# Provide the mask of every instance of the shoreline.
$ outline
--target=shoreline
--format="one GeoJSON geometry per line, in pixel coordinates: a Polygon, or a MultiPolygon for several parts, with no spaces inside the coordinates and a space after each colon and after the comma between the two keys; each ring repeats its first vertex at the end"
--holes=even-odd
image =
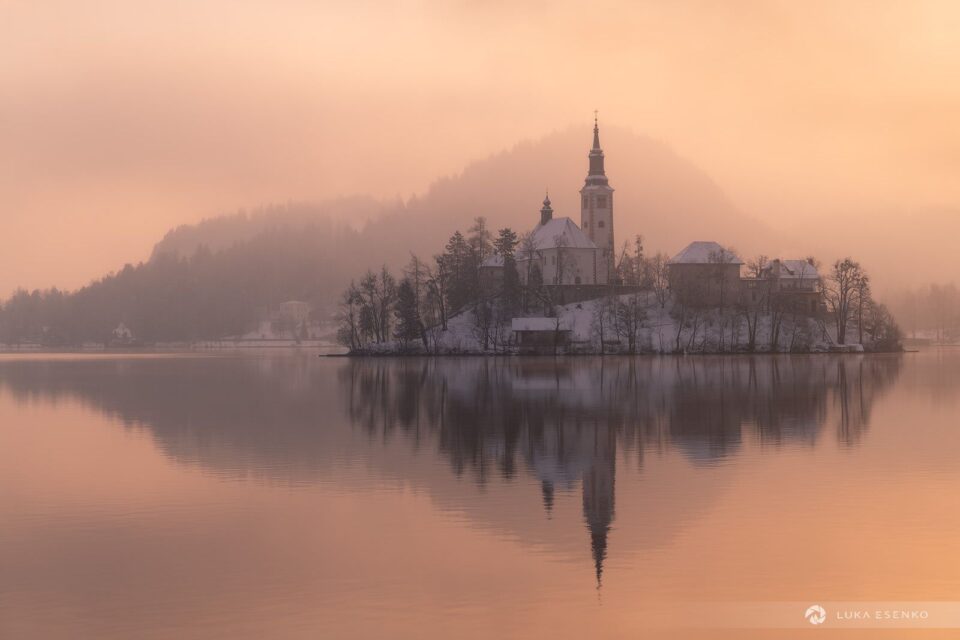
{"type": "Polygon", "coordinates": [[[910,353],[919,353],[921,349],[899,349],[897,350],[883,350],[789,351],[727,351],[659,353],[655,352],[634,353],[566,352],[510,352],[488,353],[466,352],[455,353],[451,352],[432,353],[416,352],[387,352],[383,351],[367,352],[351,352],[331,354],[317,354],[321,357],[354,358],[433,358],[466,357],[474,358],[487,357],[605,357],[705,357],[728,356],[811,356],[884,355],[910,353]]]}

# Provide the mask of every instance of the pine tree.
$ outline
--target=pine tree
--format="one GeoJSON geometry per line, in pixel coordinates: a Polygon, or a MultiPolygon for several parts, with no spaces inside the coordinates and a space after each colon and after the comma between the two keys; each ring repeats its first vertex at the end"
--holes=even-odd
{"type": "Polygon", "coordinates": [[[410,279],[404,278],[400,283],[397,292],[397,300],[394,312],[396,320],[394,335],[401,343],[402,347],[421,337],[421,325],[415,291],[410,279]]]}
{"type": "Polygon", "coordinates": [[[515,250],[519,240],[517,234],[509,228],[504,228],[499,231],[498,237],[493,241],[497,252],[503,259],[502,309],[505,315],[510,315],[517,309],[521,301],[521,289],[515,254],[515,250]]]}
{"type": "Polygon", "coordinates": [[[447,304],[448,312],[453,313],[479,297],[479,280],[480,252],[468,244],[461,233],[457,230],[447,244],[444,258],[449,269],[450,281],[447,293],[447,304]]]}

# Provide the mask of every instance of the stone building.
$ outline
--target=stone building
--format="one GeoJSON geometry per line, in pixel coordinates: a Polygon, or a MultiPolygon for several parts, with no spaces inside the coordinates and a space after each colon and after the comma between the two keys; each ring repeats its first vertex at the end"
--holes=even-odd
{"type": "Polygon", "coordinates": [[[751,304],[775,305],[784,310],[796,313],[813,314],[820,312],[823,304],[821,278],[812,260],[787,260],[775,259],[762,267],[755,277],[743,278],[741,283],[745,302],[751,304]]]}
{"type": "Polygon", "coordinates": [[[740,273],[743,262],[735,253],[713,241],[694,241],[668,261],[668,276],[671,290],[676,298],[688,304],[700,306],[724,306],[736,304],[739,300],[741,285],[740,273]]]}

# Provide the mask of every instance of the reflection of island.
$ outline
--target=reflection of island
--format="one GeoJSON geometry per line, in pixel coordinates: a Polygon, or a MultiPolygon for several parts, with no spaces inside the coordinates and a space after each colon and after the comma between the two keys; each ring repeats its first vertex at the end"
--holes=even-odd
{"type": "MultiPolygon", "coordinates": [[[[617,457],[642,463],[650,452],[678,452],[688,463],[709,469],[748,446],[812,445],[834,419],[836,440],[844,446],[855,445],[869,426],[871,405],[896,380],[902,363],[899,356],[808,356],[684,358],[483,358],[324,360],[303,356],[218,356],[157,358],[0,361],[0,390],[24,401],[80,401],[135,428],[145,428],[169,458],[224,476],[290,483],[311,483],[341,476],[358,459],[384,475],[427,488],[439,503],[456,509],[473,500],[471,518],[516,536],[556,544],[566,533],[548,525],[557,491],[582,493],[582,521],[587,530],[599,582],[615,515],[617,457]],[[544,511],[500,513],[503,504],[461,494],[471,485],[449,482],[448,464],[457,476],[472,477],[485,488],[500,477],[519,505],[513,479],[536,479],[544,511]],[[440,469],[432,463],[437,456],[446,461],[440,469]]],[[[717,490],[706,474],[651,477],[648,468],[642,494],[623,504],[650,517],[633,537],[655,545],[708,504],[717,490]],[[680,496],[675,501],[656,501],[656,482],[680,496]]],[[[582,533],[574,531],[573,548],[582,549],[582,533]]]]}
{"type": "Polygon", "coordinates": [[[792,442],[813,444],[835,406],[838,440],[845,445],[855,444],[868,426],[872,403],[897,378],[902,361],[896,356],[884,357],[814,357],[685,359],[681,358],[508,359],[418,360],[352,360],[340,370],[350,420],[372,432],[401,430],[415,435],[417,442],[432,434],[458,476],[469,470],[484,484],[497,470],[505,478],[513,477],[522,463],[541,482],[544,508],[550,513],[556,487],[581,485],[584,522],[588,526],[598,583],[614,513],[615,462],[618,442],[641,457],[647,449],[677,448],[694,464],[713,464],[738,451],[744,439],[751,436],[762,446],[792,442]]]}

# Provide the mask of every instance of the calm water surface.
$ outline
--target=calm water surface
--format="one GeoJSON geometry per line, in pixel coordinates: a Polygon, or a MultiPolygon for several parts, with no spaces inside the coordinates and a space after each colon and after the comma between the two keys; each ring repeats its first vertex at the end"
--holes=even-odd
{"type": "MultiPolygon", "coordinates": [[[[960,349],[887,356],[375,360],[319,358],[309,353],[139,356],[0,356],[0,638],[475,638],[806,637],[813,629],[733,630],[716,613],[772,602],[960,600],[960,349]]],[[[954,631],[924,632],[923,637],[959,637],[954,631]]],[[[840,632],[843,637],[876,637],[876,632],[840,632]]]]}

